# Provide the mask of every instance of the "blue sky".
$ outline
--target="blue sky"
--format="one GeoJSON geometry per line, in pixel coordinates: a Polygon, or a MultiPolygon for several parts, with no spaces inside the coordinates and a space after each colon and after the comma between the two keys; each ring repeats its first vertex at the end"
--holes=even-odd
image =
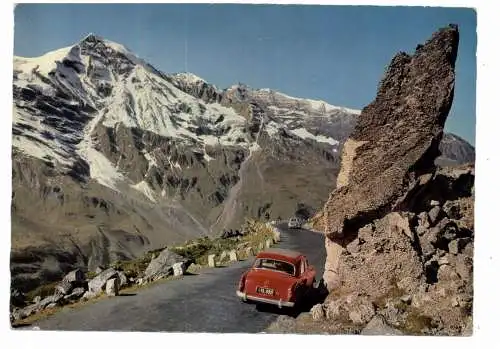
{"type": "Polygon", "coordinates": [[[460,44],[456,70],[456,86],[454,103],[445,128],[475,144],[476,65],[476,13],[471,9],[427,7],[309,6],[242,5],[106,4],[21,4],[15,8],[14,54],[22,56],[37,56],[49,51],[76,43],[90,32],[123,44],[161,70],[167,72],[189,71],[222,88],[241,82],[256,88],[272,88],[294,96],[321,99],[335,105],[361,109],[374,99],[377,86],[386,66],[397,51],[413,52],[417,44],[425,41],[437,29],[450,23],[458,23],[460,31],[460,44]]]}

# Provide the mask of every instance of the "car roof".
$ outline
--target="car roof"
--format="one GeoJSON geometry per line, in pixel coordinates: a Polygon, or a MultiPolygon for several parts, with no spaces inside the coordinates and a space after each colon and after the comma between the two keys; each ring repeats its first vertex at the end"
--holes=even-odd
{"type": "Polygon", "coordinates": [[[290,250],[286,249],[274,248],[270,248],[265,250],[258,253],[256,257],[257,258],[275,258],[280,257],[289,261],[295,262],[299,257],[303,255],[303,254],[297,251],[290,250]]]}

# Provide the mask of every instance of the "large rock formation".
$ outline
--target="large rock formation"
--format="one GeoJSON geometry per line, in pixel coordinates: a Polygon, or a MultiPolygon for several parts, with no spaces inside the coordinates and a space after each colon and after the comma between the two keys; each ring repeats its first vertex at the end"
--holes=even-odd
{"type": "Polygon", "coordinates": [[[458,27],[451,26],[438,32],[424,45],[419,45],[413,57],[405,53],[399,53],[393,58],[379,87],[375,101],[363,109],[354,131],[344,145],[340,172],[337,179],[337,187],[330,196],[323,210],[325,229],[328,238],[326,244],[328,258],[325,268],[325,280],[331,289],[335,283],[339,247],[344,247],[355,238],[359,229],[374,219],[379,218],[397,207],[404,208],[403,194],[415,183],[418,175],[433,172],[435,159],[439,154],[439,146],[445,121],[452,104],[454,87],[454,67],[458,46],[458,27]]]}
{"type": "Polygon", "coordinates": [[[379,87],[376,99],[362,111],[354,131],[344,145],[340,172],[337,179],[337,188],[333,191],[320,215],[325,232],[325,244],[327,252],[324,280],[330,294],[324,305],[327,315],[330,309],[345,308],[347,313],[356,312],[353,301],[343,301],[361,298],[368,304],[373,304],[375,311],[364,317],[355,317],[359,326],[368,323],[374,315],[381,317],[385,323],[406,333],[436,333],[456,335],[468,332],[472,301],[473,200],[474,170],[472,165],[438,170],[435,165],[445,122],[453,100],[454,70],[459,38],[457,26],[451,25],[438,31],[423,45],[418,46],[413,56],[400,52],[394,57],[379,87]]]}

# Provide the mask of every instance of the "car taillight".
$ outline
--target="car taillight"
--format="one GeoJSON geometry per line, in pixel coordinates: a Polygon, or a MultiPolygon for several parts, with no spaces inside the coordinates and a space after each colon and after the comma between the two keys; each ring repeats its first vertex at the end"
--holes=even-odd
{"type": "Polygon", "coordinates": [[[246,278],[246,274],[245,274],[240,278],[239,287],[239,291],[243,291],[245,284],[246,278]]]}

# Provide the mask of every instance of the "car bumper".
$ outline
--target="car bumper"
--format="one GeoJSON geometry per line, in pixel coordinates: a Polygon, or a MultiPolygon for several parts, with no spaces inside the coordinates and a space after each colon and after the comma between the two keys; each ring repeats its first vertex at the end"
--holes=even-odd
{"type": "Polygon", "coordinates": [[[288,302],[280,300],[269,299],[255,296],[249,295],[243,292],[237,291],[236,293],[238,297],[245,301],[252,301],[261,303],[265,303],[269,304],[276,305],[280,308],[283,307],[294,307],[295,303],[293,302],[288,302]]]}

